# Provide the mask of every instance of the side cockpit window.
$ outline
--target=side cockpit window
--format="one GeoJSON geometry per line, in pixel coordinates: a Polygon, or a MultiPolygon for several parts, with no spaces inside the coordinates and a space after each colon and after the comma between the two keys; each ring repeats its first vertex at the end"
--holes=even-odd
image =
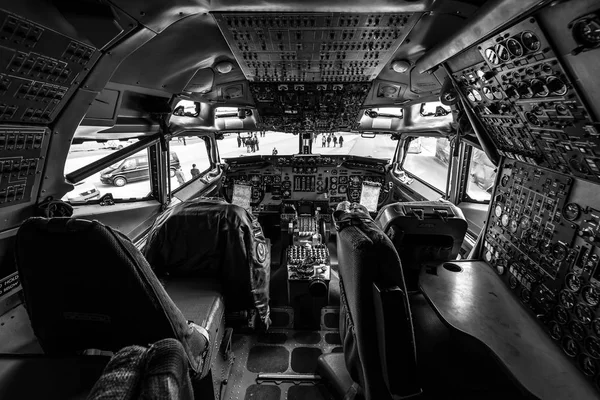
{"type": "MultiPolygon", "coordinates": [[[[74,188],[61,199],[73,203],[85,203],[97,201],[102,196],[109,193],[116,199],[128,200],[135,199],[144,199],[150,197],[151,190],[150,181],[150,171],[148,157],[148,149],[146,148],[134,154],[116,161],[108,162],[104,169],[74,183],[74,188]]],[[[66,176],[114,153],[137,142],[138,139],[96,141],[90,140],[75,140],[70,148],[66,162],[64,172],[66,176]]]]}

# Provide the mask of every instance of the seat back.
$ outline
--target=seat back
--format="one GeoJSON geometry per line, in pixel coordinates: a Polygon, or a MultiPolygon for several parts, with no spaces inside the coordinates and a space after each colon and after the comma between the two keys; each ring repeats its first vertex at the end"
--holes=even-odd
{"type": "Polygon", "coordinates": [[[337,240],[339,264],[341,308],[340,315],[340,333],[342,338],[347,369],[352,379],[360,385],[366,399],[391,399],[393,395],[404,396],[420,393],[420,389],[416,377],[416,353],[412,321],[399,257],[390,240],[373,221],[366,210],[355,209],[349,212],[336,212],[334,217],[338,231],[337,240]]]}
{"type": "Polygon", "coordinates": [[[46,354],[61,354],[76,353],[85,349],[116,351],[131,344],[146,345],[165,338],[175,338],[181,342],[194,372],[202,370],[202,353],[206,350],[207,340],[187,322],[180,311],[170,299],[143,256],[126,236],[96,221],[64,218],[32,218],[24,222],[17,233],[15,255],[25,298],[26,306],[34,332],[46,354]]]}
{"type": "Polygon", "coordinates": [[[159,217],[150,231],[144,251],[147,260],[159,276],[167,274],[173,277],[182,277],[187,279],[216,280],[221,283],[226,311],[232,312],[256,308],[263,322],[268,326],[269,314],[270,250],[257,219],[241,207],[216,199],[199,198],[182,202],[172,207],[159,217]]]}

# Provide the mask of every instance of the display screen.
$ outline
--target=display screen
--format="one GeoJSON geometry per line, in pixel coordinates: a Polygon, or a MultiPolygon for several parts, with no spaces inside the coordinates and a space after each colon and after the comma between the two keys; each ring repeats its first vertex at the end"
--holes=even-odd
{"type": "Polygon", "coordinates": [[[361,195],[359,203],[365,207],[366,207],[369,212],[376,212],[378,203],[379,196],[381,189],[381,184],[374,182],[363,181],[361,195]]]}
{"type": "Polygon", "coordinates": [[[252,186],[248,185],[239,184],[235,183],[233,188],[232,203],[241,207],[251,212],[251,207],[250,205],[252,193],[252,186]]]}

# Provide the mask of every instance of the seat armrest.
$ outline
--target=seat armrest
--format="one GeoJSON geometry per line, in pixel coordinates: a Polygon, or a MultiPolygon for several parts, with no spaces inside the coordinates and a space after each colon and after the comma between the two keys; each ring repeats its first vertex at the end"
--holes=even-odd
{"type": "Polygon", "coordinates": [[[391,394],[402,396],[409,396],[419,394],[421,390],[417,377],[416,351],[414,334],[408,299],[404,291],[397,286],[385,287],[381,284],[373,283],[373,292],[379,351],[382,364],[383,378],[391,394]]]}

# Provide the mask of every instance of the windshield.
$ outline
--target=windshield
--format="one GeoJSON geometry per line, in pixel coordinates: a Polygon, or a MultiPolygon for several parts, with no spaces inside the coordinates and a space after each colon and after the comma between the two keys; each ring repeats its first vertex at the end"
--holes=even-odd
{"type": "MultiPolygon", "coordinates": [[[[391,140],[391,134],[379,134],[374,137],[361,137],[361,133],[336,132],[329,134],[318,133],[313,139],[312,148],[312,154],[337,155],[352,155],[392,160],[396,149],[397,141],[391,140]]],[[[281,132],[265,131],[266,132],[238,133],[226,134],[224,139],[219,142],[219,151],[222,158],[229,158],[256,155],[293,155],[299,153],[299,136],[281,132]]]]}

